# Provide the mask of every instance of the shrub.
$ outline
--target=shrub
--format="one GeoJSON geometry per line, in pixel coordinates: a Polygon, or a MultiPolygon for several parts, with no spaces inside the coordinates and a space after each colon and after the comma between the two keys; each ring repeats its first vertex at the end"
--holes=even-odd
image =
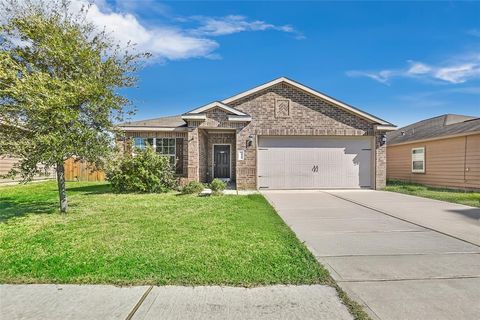
{"type": "Polygon", "coordinates": [[[111,160],[106,169],[107,178],[110,182],[114,192],[135,192],[148,193],[167,192],[176,186],[176,180],[174,177],[174,172],[168,157],[157,154],[151,147],[144,150],[136,150],[136,155],[125,154],[111,160]]]}
{"type": "Polygon", "coordinates": [[[192,181],[190,182],[182,188],[181,192],[184,194],[193,194],[202,192],[204,189],[204,185],[201,183],[196,181],[192,181]]]}
{"type": "Polygon", "coordinates": [[[216,194],[221,194],[226,187],[226,183],[223,181],[219,179],[214,179],[210,184],[210,189],[211,189],[213,194],[218,195],[216,194]]]}

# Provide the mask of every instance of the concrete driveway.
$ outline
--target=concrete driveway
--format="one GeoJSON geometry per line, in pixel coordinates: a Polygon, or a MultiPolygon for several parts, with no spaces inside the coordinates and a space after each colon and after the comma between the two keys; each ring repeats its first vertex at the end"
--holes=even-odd
{"type": "Polygon", "coordinates": [[[363,305],[374,319],[480,319],[480,209],[433,200],[394,193],[368,190],[342,191],[267,191],[263,193],[299,238],[303,240],[320,262],[330,270],[333,277],[350,296],[363,305]]]}

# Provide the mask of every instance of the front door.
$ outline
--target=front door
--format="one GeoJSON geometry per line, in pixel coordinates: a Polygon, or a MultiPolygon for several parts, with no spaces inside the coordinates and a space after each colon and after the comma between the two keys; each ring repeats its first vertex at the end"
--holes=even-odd
{"type": "Polygon", "coordinates": [[[214,160],[213,164],[214,168],[214,178],[226,179],[230,179],[230,145],[214,145],[213,154],[214,152],[213,160],[214,160]]]}

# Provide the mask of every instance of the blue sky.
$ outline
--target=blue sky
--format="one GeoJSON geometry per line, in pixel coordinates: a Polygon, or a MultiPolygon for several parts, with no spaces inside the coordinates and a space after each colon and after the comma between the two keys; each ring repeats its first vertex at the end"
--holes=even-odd
{"type": "Polygon", "coordinates": [[[140,49],[150,51],[154,56],[140,73],[138,87],[122,91],[134,102],[137,110],[134,120],[182,113],[209,102],[222,99],[281,76],[286,76],[401,126],[426,118],[446,113],[456,113],[480,116],[480,2],[432,2],[376,3],[342,2],[338,3],[318,2],[169,2],[119,0],[97,2],[91,14],[96,23],[105,25],[112,30],[119,41],[134,40],[140,49]]]}

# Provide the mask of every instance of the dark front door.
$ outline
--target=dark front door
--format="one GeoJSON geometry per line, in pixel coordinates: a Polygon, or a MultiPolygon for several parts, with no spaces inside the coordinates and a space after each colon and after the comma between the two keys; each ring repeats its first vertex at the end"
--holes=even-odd
{"type": "Polygon", "coordinates": [[[214,164],[213,162],[214,170],[214,178],[230,178],[230,145],[214,145],[214,164]]]}

